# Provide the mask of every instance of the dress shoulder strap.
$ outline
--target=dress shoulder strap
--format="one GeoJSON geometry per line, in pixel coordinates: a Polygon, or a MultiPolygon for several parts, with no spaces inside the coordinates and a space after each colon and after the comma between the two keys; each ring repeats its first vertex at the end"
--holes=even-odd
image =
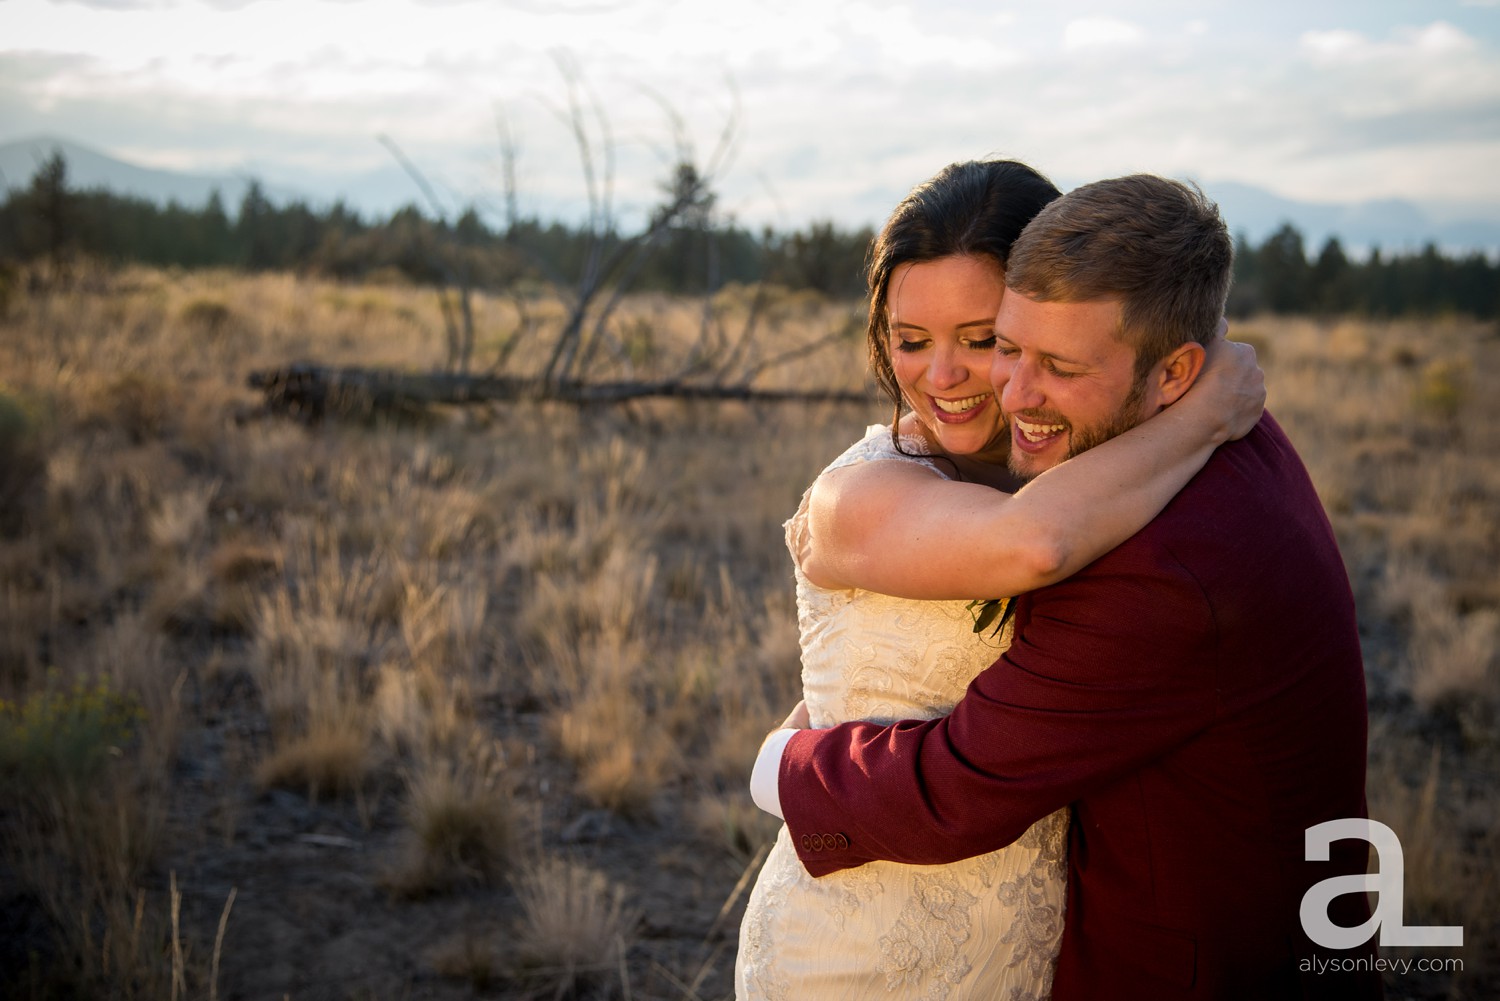
{"type": "Polygon", "coordinates": [[[951,472],[933,458],[927,441],[919,435],[899,435],[899,449],[892,439],[890,428],[885,425],[870,425],[863,437],[825,467],[824,472],[842,467],[878,460],[893,460],[914,462],[929,468],[943,476],[951,478],[951,472]]]}

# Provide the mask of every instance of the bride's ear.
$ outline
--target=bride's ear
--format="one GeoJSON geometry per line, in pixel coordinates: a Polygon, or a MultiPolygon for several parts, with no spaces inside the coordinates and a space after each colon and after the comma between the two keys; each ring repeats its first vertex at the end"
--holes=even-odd
{"type": "Polygon", "coordinates": [[[1206,356],[1205,348],[1199,343],[1191,341],[1173,350],[1158,365],[1156,376],[1160,405],[1168,406],[1180,399],[1194,383],[1203,369],[1206,356]]]}

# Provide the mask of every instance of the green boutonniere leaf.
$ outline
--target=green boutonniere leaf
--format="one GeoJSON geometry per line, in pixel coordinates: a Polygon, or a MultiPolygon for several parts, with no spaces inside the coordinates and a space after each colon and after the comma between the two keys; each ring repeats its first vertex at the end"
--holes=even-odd
{"type": "Polygon", "coordinates": [[[973,633],[982,635],[993,626],[992,638],[998,638],[1008,618],[1007,609],[1011,599],[1001,598],[999,599],[977,599],[970,601],[966,607],[974,619],[973,633]]]}

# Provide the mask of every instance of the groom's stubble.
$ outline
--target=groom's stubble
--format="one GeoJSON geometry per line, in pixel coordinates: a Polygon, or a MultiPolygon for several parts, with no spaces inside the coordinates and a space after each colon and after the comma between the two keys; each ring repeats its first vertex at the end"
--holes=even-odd
{"type": "MultiPolygon", "coordinates": [[[[1123,402],[1107,420],[1083,427],[1074,426],[1063,414],[1040,412],[1025,412],[1007,415],[1007,428],[1015,416],[1042,422],[1055,422],[1060,418],[1069,424],[1069,448],[1062,462],[1066,461],[1139,425],[1149,416],[1141,413],[1141,406],[1145,397],[1147,377],[1141,376],[1134,380],[1123,402]]],[[[1029,470],[1022,468],[1013,447],[1009,454],[1009,467],[1011,472],[1020,479],[1028,482],[1047,470],[1029,470]]]]}

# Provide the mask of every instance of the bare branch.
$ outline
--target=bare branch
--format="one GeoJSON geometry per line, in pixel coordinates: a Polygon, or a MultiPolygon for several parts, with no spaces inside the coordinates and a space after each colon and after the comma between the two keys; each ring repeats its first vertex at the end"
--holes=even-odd
{"type": "Polygon", "coordinates": [[[783,402],[829,402],[868,405],[874,401],[869,392],[845,390],[773,390],[744,385],[711,385],[666,381],[624,381],[549,385],[539,380],[451,373],[414,374],[388,370],[297,365],[282,369],[252,372],[247,385],[264,392],[268,409],[314,421],[330,415],[365,416],[379,412],[412,412],[434,404],[455,405],[543,400],[577,405],[616,404],[646,398],[783,402]]]}
{"type": "Polygon", "coordinates": [[[738,88],[731,74],[726,76],[726,81],[731,97],[731,104],[714,151],[710,156],[706,166],[706,176],[717,177],[732,161],[740,136],[742,105],[738,88]]]}
{"type": "Polygon", "coordinates": [[[717,375],[718,380],[723,380],[731,369],[740,364],[740,359],[744,357],[749,347],[754,341],[758,328],[759,320],[767,298],[767,283],[763,280],[756,284],[755,290],[744,325],[739,338],[723,360],[717,375]]]}
{"type": "Polygon", "coordinates": [[[583,112],[579,92],[581,74],[571,54],[563,50],[553,52],[553,59],[564,81],[566,97],[566,111],[554,108],[554,112],[573,136],[584,178],[586,198],[589,206],[588,221],[590,230],[596,232],[602,215],[599,181],[597,177],[594,153],[583,112]]]}
{"type": "Polygon", "coordinates": [[[502,343],[498,351],[496,360],[487,374],[492,375],[503,373],[510,358],[521,344],[536,328],[536,321],[528,309],[525,296],[518,291],[513,290],[509,296],[517,311],[517,327],[509,338],[502,343]]]}
{"type": "Polygon", "coordinates": [[[742,376],[742,384],[748,385],[765,372],[816,353],[847,337],[847,328],[831,332],[823,337],[760,363],[745,370],[742,376]]]}
{"type": "Polygon", "coordinates": [[[662,159],[670,166],[695,162],[693,147],[686,123],[679,109],[657,90],[646,85],[640,85],[638,89],[655,103],[666,118],[669,124],[673,148],[672,152],[662,159]]]}
{"type": "Polygon", "coordinates": [[[416,185],[436,217],[441,222],[446,222],[446,210],[425,176],[388,135],[380,134],[375,137],[393,156],[416,185]]]}
{"type": "Polygon", "coordinates": [[[585,177],[586,192],[589,204],[588,243],[584,264],[576,288],[574,305],[544,369],[544,380],[555,382],[568,379],[576,367],[587,310],[609,270],[604,265],[604,245],[614,231],[613,206],[614,151],[612,135],[601,106],[590,94],[586,103],[580,94],[583,89],[581,72],[570,54],[561,50],[553,55],[565,82],[567,94],[567,113],[565,124],[572,133],[585,177]],[[591,110],[599,131],[601,150],[604,159],[602,180],[599,175],[586,114],[591,110]]]}
{"type": "MultiPolygon", "coordinates": [[[[451,369],[466,372],[470,363],[475,335],[471,302],[472,283],[467,265],[460,262],[457,275],[443,254],[434,254],[432,259],[442,280],[438,293],[448,346],[447,366],[451,369]],[[449,301],[449,291],[456,284],[459,316],[454,316],[454,307],[449,301]]],[[[411,178],[426,199],[438,222],[445,230],[449,230],[446,210],[424,175],[388,135],[377,135],[377,140],[383,144],[411,178]]]]}
{"type": "Polygon", "coordinates": [[[517,176],[516,171],[519,154],[518,146],[503,109],[496,107],[496,129],[501,158],[502,185],[504,200],[504,217],[507,233],[513,232],[519,220],[517,176]]]}

